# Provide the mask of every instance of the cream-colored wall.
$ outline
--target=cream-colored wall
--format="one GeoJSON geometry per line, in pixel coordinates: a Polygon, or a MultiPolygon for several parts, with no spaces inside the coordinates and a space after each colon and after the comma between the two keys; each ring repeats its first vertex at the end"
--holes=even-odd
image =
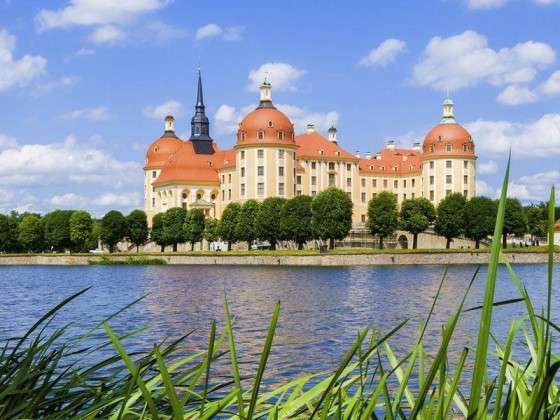
{"type": "Polygon", "coordinates": [[[430,191],[434,191],[432,202],[436,205],[447,195],[447,191],[464,194],[465,190],[467,200],[476,195],[476,181],[475,177],[476,171],[476,163],[475,159],[469,158],[450,158],[440,157],[432,159],[428,158],[424,159],[422,163],[423,193],[426,198],[431,199],[430,191]],[[452,169],[446,167],[446,161],[451,161],[452,169]],[[447,184],[447,175],[451,175],[451,183],[447,184]],[[464,176],[467,175],[467,184],[464,183],[464,176]],[[464,168],[464,162],[467,162],[467,169],[464,168]],[[433,176],[433,185],[430,181],[431,176],[433,176]],[[430,162],[433,162],[433,168],[430,167],[430,162]]]}

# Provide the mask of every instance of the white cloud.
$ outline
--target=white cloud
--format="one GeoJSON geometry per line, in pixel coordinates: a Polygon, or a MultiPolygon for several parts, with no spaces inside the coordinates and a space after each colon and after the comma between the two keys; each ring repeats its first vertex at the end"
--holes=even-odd
{"type": "Polygon", "coordinates": [[[477,10],[481,9],[484,10],[492,9],[501,7],[506,4],[509,0],[467,0],[467,4],[470,9],[477,10]]]}
{"type": "Polygon", "coordinates": [[[139,37],[141,41],[146,41],[154,43],[164,43],[168,41],[183,38],[187,35],[187,30],[177,27],[159,21],[155,21],[149,23],[143,28],[139,37]]]}
{"type": "Polygon", "coordinates": [[[482,180],[476,180],[476,195],[479,196],[483,196],[491,198],[495,198],[497,194],[495,189],[486,182],[482,180]]]}
{"type": "Polygon", "coordinates": [[[59,185],[91,183],[97,186],[102,185],[116,187],[126,184],[139,182],[141,175],[141,165],[137,162],[119,161],[106,152],[89,146],[81,146],[71,135],[63,143],[41,144],[26,144],[9,148],[0,152],[0,184],[20,186],[29,185],[59,185]]]}
{"type": "Polygon", "coordinates": [[[77,208],[87,208],[89,200],[87,198],[74,193],[65,193],[67,194],[57,195],[53,196],[50,200],[51,205],[57,208],[68,208],[72,209],[77,208]]]}
{"type": "Polygon", "coordinates": [[[543,201],[547,200],[552,186],[560,183],[560,170],[552,170],[549,171],[523,176],[509,183],[508,188],[508,196],[520,199],[526,201],[543,201]]]}
{"type": "Polygon", "coordinates": [[[126,207],[124,208],[134,207],[140,205],[140,201],[139,194],[135,192],[123,193],[115,193],[109,192],[103,194],[96,198],[92,200],[93,204],[100,207],[126,207]]]}
{"type": "Polygon", "coordinates": [[[240,41],[245,30],[244,26],[237,26],[227,27],[223,28],[217,24],[213,23],[210,23],[201,27],[196,31],[195,38],[197,40],[220,37],[223,41],[234,42],[240,41]]]}
{"type": "Polygon", "coordinates": [[[504,48],[497,50],[490,48],[486,37],[472,30],[468,30],[461,34],[447,38],[437,37],[432,38],[426,47],[420,60],[413,68],[413,79],[416,84],[422,86],[429,86],[438,90],[450,89],[454,90],[476,85],[480,83],[487,83],[498,86],[513,84],[527,83],[533,80],[539,71],[554,61],[556,56],[555,52],[548,44],[532,41],[517,44],[510,48],[504,48]]]}
{"type": "Polygon", "coordinates": [[[178,101],[174,100],[170,100],[166,102],[156,106],[149,106],[144,109],[144,116],[148,118],[158,119],[162,120],[168,115],[172,115],[176,118],[182,116],[184,112],[183,105],[178,101]]]}
{"type": "Polygon", "coordinates": [[[64,89],[69,88],[75,86],[79,82],[79,78],[75,76],[65,76],[60,78],[47,81],[43,83],[40,83],[33,86],[33,94],[38,96],[39,95],[46,94],[59,89],[64,89]]]}
{"type": "Polygon", "coordinates": [[[509,85],[498,95],[497,100],[499,102],[506,105],[514,106],[527,103],[531,103],[535,102],[539,99],[537,94],[525,86],[515,85],[509,85]]]}
{"type": "Polygon", "coordinates": [[[73,26],[78,25],[88,26],[92,25],[125,24],[129,22],[140,15],[155,11],[164,7],[171,2],[168,0],[70,0],[66,6],[57,10],[52,10],[44,9],[39,12],[35,19],[37,25],[40,30],[73,26]]]}
{"type": "Polygon", "coordinates": [[[199,28],[196,32],[195,38],[198,40],[220,36],[223,32],[223,29],[218,25],[214,23],[211,23],[199,28]]]}
{"type": "Polygon", "coordinates": [[[542,94],[549,95],[560,95],[560,70],[558,70],[553,73],[549,77],[545,82],[540,85],[539,90],[542,94]]]}
{"type": "Polygon", "coordinates": [[[397,56],[406,51],[406,44],[404,41],[397,39],[391,38],[384,41],[375,48],[370,51],[368,55],[364,57],[358,62],[358,66],[364,67],[385,66],[396,60],[397,56]]]}
{"type": "Polygon", "coordinates": [[[265,63],[257,69],[252,69],[248,76],[250,83],[247,88],[252,91],[258,91],[259,87],[265,79],[265,78],[271,82],[274,90],[283,91],[293,91],[297,90],[295,84],[300,77],[307,73],[305,70],[299,69],[287,63],[265,63]]]}
{"type": "Polygon", "coordinates": [[[76,110],[65,113],[61,116],[62,119],[73,120],[82,119],[96,122],[101,121],[105,121],[112,118],[110,111],[106,107],[100,106],[95,108],[89,108],[76,110]]]}
{"type": "Polygon", "coordinates": [[[125,32],[119,27],[112,25],[106,25],[98,28],[93,32],[90,35],[88,39],[91,42],[98,45],[105,44],[113,45],[121,43],[125,40],[127,36],[125,32]]]}
{"type": "Polygon", "coordinates": [[[465,124],[474,139],[478,151],[492,156],[502,156],[511,149],[514,155],[540,158],[556,156],[560,155],[560,114],[554,113],[545,115],[537,120],[526,123],[519,123],[508,121],[479,120],[465,124]]]}
{"type": "Polygon", "coordinates": [[[497,163],[493,160],[488,160],[490,161],[478,163],[477,167],[478,173],[483,174],[495,174],[497,171],[498,167],[497,163]]]}
{"type": "Polygon", "coordinates": [[[8,189],[0,188],[0,213],[6,214],[14,210],[20,212],[31,211],[35,209],[38,199],[26,190],[18,189],[8,189]]]}
{"type": "Polygon", "coordinates": [[[28,85],[33,80],[45,73],[47,64],[47,60],[41,56],[25,55],[19,59],[14,59],[13,52],[15,48],[16,40],[15,36],[10,35],[5,29],[0,29],[0,92],[13,87],[19,87],[28,85]]]}
{"type": "Polygon", "coordinates": [[[325,113],[312,112],[294,105],[280,104],[276,107],[286,114],[294,124],[296,133],[301,133],[305,131],[307,124],[314,124],[316,129],[316,130],[326,132],[331,125],[336,125],[338,121],[339,116],[336,111],[332,111],[325,113]]]}
{"type": "Polygon", "coordinates": [[[0,133],[0,151],[4,149],[13,148],[17,146],[17,142],[15,138],[10,136],[6,135],[0,133]]]}

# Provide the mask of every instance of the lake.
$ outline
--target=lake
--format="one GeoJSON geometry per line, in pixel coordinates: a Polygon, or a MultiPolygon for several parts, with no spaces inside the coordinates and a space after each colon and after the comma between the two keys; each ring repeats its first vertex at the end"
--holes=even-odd
{"type": "MultiPolygon", "coordinates": [[[[327,371],[335,367],[354,340],[360,328],[368,326],[387,332],[405,318],[410,318],[409,325],[391,341],[395,350],[401,353],[410,348],[416,337],[418,323],[428,312],[445,267],[427,266],[332,268],[308,267],[136,266],[95,266],[81,267],[17,266],[0,268],[0,337],[5,338],[19,335],[50,308],[66,297],[86,287],[92,286],[91,290],[69,305],[56,317],[55,326],[73,322],[70,333],[78,333],[139,297],[148,294],[145,299],[110,322],[113,329],[121,334],[146,325],[147,331],[124,342],[128,351],[149,350],[153,344],[167,337],[176,338],[190,331],[195,330],[183,345],[184,352],[205,348],[211,319],[216,319],[219,329],[223,324],[223,299],[227,295],[235,322],[236,339],[239,349],[242,373],[253,371],[263,345],[275,301],[281,301],[282,310],[267,373],[267,381],[282,381],[307,372],[327,371]]],[[[440,336],[441,326],[456,309],[475,270],[476,266],[451,266],[429,331],[428,350],[436,345],[440,336]]],[[[515,265],[515,270],[528,289],[537,311],[544,306],[546,295],[546,265],[515,265]]],[[[460,352],[464,346],[472,345],[477,334],[479,311],[466,313],[459,325],[452,352],[460,352]]],[[[498,337],[504,338],[513,318],[524,313],[524,305],[519,303],[497,308],[494,313],[493,330],[498,337]]],[[[517,291],[505,270],[501,266],[495,301],[519,297],[517,291]]],[[[482,268],[467,302],[467,307],[475,306],[482,301],[486,271],[482,268]]],[[[102,331],[89,337],[91,345],[106,339],[102,331]]],[[[558,318],[560,293],[554,295],[554,318],[558,318]]],[[[560,268],[555,269],[555,280],[560,279],[560,268]]]]}

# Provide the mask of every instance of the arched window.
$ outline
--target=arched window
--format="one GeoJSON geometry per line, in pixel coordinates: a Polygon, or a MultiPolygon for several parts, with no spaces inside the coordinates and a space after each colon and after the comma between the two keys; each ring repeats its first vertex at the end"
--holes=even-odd
{"type": "Polygon", "coordinates": [[[257,136],[259,140],[263,140],[264,138],[264,132],[261,130],[259,130],[257,134],[257,136]]]}
{"type": "Polygon", "coordinates": [[[280,130],[277,134],[278,141],[279,140],[283,140],[284,138],[284,133],[281,131],[280,130]]]}

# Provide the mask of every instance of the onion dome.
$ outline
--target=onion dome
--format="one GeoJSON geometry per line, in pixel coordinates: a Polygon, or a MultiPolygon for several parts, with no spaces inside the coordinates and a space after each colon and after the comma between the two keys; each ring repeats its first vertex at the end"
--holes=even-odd
{"type": "Polygon", "coordinates": [[[289,118],[272,104],[271,93],[271,84],[265,80],[260,89],[260,102],[257,108],[245,116],[239,125],[236,144],[239,146],[263,144],[272,144],[295,145],[294,134],[294,127],[289,118]]]}
{"type": "Polygon", "coordinates": [[[427,158],[451,156],[457,156],[475,158],[474,148],[474,143],[471,136],[467,130],[455,121],[453,110],[453,101],[446,99],[443,103],[443,116],[441,122],[430,130],[424,139],[423,148],[423,159],[427,158]]]}
{"type": "Polygon", "coordinates": [[[162,136],[150,145],[146,153],[146,158],[145,169],[159,168],[163,166],[174,153],[180,148],[183,143],[183,141],[178,138],[175,133],[174,120],[173,116],[168,115],[165,119],[165,130],[162,136]]]}

